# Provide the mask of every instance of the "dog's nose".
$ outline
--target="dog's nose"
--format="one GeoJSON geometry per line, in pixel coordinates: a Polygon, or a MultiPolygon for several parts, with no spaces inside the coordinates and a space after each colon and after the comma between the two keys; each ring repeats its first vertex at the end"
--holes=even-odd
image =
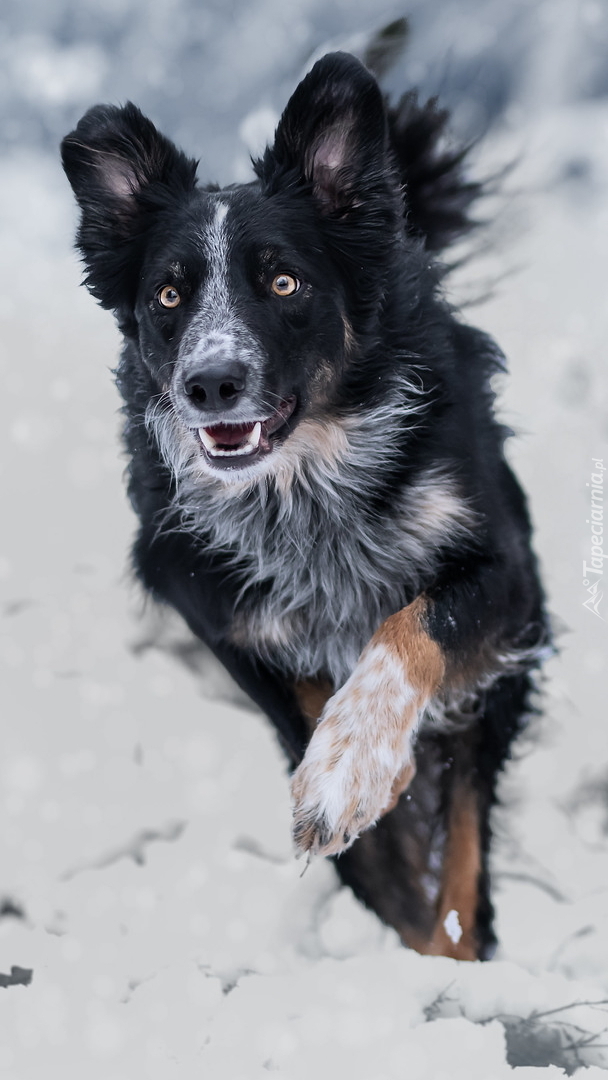
{"type": "Polygon", "coordinates": [[[245,365],[237,361],[229,363],[224,362],[220,365],[205,364],[187,373],[183,381],[184,391],[192,405],[203,411],[224,411],[234,408],[246,388],[246,370],[245,365]]]}

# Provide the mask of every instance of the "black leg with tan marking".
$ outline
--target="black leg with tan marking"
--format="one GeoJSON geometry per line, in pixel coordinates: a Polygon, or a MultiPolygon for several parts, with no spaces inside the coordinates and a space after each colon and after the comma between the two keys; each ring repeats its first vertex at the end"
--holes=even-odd
{"type": "Polygon", "coordinates": [[[476,786],[475,745],[480,736],[478,725],[454,738],[445,739],[441,748],[444,768],[441,816],[443,847],[436,905],[436,920],[431,939],[421,951],[435,955],[443,955],[465,960],[474,960],[480,957],[481,943],[478,937],[477,927],[483,866],[482,839],[482,823],[483,799],[476,786]]]}

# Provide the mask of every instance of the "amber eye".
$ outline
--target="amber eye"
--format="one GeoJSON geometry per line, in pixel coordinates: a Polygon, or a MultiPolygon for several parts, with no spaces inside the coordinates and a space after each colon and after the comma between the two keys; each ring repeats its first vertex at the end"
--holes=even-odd
{"type": "Polygon", "coordinates": [[[277,295],[283,297],[292,295],[298,291],[300,287],[300,282],[292,275],[283,273],[278,275],[273,279],[271,287],[273,292],[277,295]]]}
{"type": "Polygon", "coordinates": [[[181,297],[177,290],[172,286],[167,285],[160,290],[157,295],[158,302],[164,307],[170,309],[176,308],[181,302],[181,297]]]}

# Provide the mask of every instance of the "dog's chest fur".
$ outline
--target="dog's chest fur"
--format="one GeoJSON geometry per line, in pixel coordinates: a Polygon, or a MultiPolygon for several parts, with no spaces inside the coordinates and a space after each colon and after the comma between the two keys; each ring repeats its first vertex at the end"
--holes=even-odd
{"type": "Polygon", "coordinates": [[[294,677],[328,676],[337,688],[349,676],[365,644],[384,619],[418,593],[437,565],[442,545],[466,537],[474,522],[474,515],[459,496],[452,480],[437,470],[423,472],[417,483],[399,494],[390,515],[377,516],[369,508],[371,490],[348,483],[345,474],[336,473],[332,484],[314,485],[309,474],[294,481],[286,494],[274,484],[253,487],[239,496],[200,488],[179,499],[189,528],[213,548],[228,554],[239,574],[240,587],[230,636],[233,642],[253,651],[294,677]]]}

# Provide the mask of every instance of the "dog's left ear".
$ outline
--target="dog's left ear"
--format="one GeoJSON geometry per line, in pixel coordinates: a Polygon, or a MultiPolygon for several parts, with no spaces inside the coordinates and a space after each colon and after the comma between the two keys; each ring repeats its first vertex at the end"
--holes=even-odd
{"type": "Polygon", "coordinates": [[[296,89],[288,103],[277,128],[274,144],[255,165],[256,171],[270,194],[291,181],[311,183],[314,197],[323,212],[329,214],[348,212],[362,203],[373,186],[386,178],[388,133],[386,112],[382,95],[376,80],[360,61],[346,53],[333,53],[319,60],[296,89]]]}

